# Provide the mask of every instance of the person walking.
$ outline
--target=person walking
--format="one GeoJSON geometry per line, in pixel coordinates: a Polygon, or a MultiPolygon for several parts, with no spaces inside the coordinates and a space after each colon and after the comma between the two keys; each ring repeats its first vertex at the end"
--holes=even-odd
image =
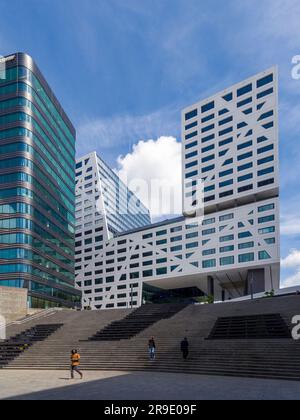
{"type": "Polygon", "coordinates": [[[149,353],[149,357],[150,361],[154,361],[156,356],[156,344],[154,338],[152,337],[149,341],[148,345],[149,353]]]}
{"type": "Polygon", "coordinates": [[[183,355],[183,359],[186,360],[188,358],[189,352],[189,343],[186,337],[185,337],[183,341],[181,343],[181,350],[183,355]]]}
{"type": "Polygon", "coordinates": [[[71,379],[74,379],[74,372],[76,372],[80,375],[81,379],[83,379],[83,375],[81,371],[79,369],[80,363],[80,359],[81,357],[77,350],[72,350],[71,355],[71,379]]]}

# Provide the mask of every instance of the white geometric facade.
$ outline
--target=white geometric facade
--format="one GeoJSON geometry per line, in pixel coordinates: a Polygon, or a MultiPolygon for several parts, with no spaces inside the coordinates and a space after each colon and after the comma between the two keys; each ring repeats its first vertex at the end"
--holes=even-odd
{"type": "MultiPolygon", "coordinates": [[[[92,307],[98,309],[136,307],[142,305],[144,284],[167,290],[197,288],[206,294],[213,294],[216,300],[232,299],[253,292],[261,292],[279,288],[280,278],[279,173],[278,150],[278,84],[277,69],[273,68],[184,110],[182,115],[183,179],[183,198],[193,199],[197,184],[201,179],[204,184],[204,217],[200,224],[191,217],[183,217],[148,226],[142,226],[127,232],[119,231],[109,235],[105,211],[102,218],[103,242],[90,254],[85,252],[83,242],[77,242],[76,281],[83,292],[85,305],[88,299],[92,307]],[[83,261],[87,255],[92,259],[83,261]]],[[[86,217],[81,198],[77,208],[83,211],[82,215],[77,214],[77,229],[83,234],[82,217],[86,217]]],[[[77,179],[77,188],[83,190],[82,173],[77,179]]],[[[201,205],[194,196],[195,213],[201,205]]],[[[97,218],[93,218],[92,222],[96,227],[97,218]]]]}

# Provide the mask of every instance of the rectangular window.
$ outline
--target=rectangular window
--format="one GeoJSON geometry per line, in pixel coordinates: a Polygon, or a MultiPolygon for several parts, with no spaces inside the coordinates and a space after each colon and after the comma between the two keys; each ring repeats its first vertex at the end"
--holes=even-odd
{"type": "Polygon", "coordinates": [[[270,211],[275,209],[275,205],[273,202],[272,204],[268,204],[268,205],[261,206],[258,208],[258,212],[263,212],[270,211]]]}
{"type": "Polygon", "coordinates": [[[237,160],[239,161],[247,159],[253,157],[253,152],[249,152],[247,153],[246,153],[242,155],[238,156],[237,160]]]}
{"type": "Polygon", "coordinates": [[[198,124],[198,122],[196,121],[192,123],[185,126],[185,130],[188,130],[197,126],[198,124]]]}
{"type": "Polygon", "coordinates": [[[215,105],[214,101],[211,102],[207,104],[202,106],[201,108],[201,112],[204,113],[210,110],[214,109],[215,105]]]}
{"type": "Polygon", "coordinates": [[[258,171],[258,176],[262,176],[272,173],[274,173],[275,170],[274,167],[271,167],[258,171]]]}
{"type": "Polygon", "coordinates": [[[275,220],[275,216],[273,215],[269,215],[271,216],[262,217],[258,219],[258,223],[261,224],[265,223],[272,222],[275,220]]]}
{"type": "Polygon", "coordinates": [[[237,90],[237,96],[239,97],[243,95],[252,91],[252,84],[247,84],[249,85],[244,86],[241,88],[237,90]]]}
{"type": "Polygon", "coordinates": [[[239,255],[239,263],[244,263],[253,262],[255,258],[255,257],[254,253],[246,253],[248,254],[243,254],[239,255]]]}
{"type": "Polygon", "coordinates": [[[260,99],[271,94],[273,94],[274,90],[275,89],[271,88],[269,89],[264,91],[258,94],[257,95],[257,99],[260,99]]]}
{"type": "Polygon", "coordinates": [[[220,258],[220,264],[221,266],[232,265],[234,264],[234,256],[227,256],[229,257],[224,257],[220,258]]]}
{"type": "Polygon", "coordinates": [[[219,217],[219,221],[222,222],[234,219],[234,214],[232,213],[228,214],[227,214],[219,217]]]}
{"type": "Polygon", "coordinates": [[[196,131],[191,133],[190,133],[185,136],[185,139],[188,140],[192,138],[197,136],[198,135],[198,131],[196,131]]]}
{"type": "Polygon", "coordinates": [[[232,245],[230,246],[220,247],[220,253],[222,253],[233,252],[234,250],[234,245],[232,245]]]}
{"type": "Polygon", "coordinates": [[[197,143],[199,142],[195,141],[191,143],[186,145],[185,148],[187,150],[197,146],[199,144],[197,143]]]}
{"type": "Polygon", "coordinates": [[[185,120],[187,121],[193,118],[197,117],[198,113],[198,110],[196,109],[194,110],[189,112],[185,114],[185,120]]]}
{"type": "Polygon", "coordinates": [[[259,88],[266,85],[267,84],[272,83],[274,79],[273,74],[269,74],[271,75],[266,76],[263,78],[258,80],[257,83],[257,88],[259,88]]]}
{"type": "Polygon", "coordinates": [[[202,252],[202,256],[207,256],[216,254],[216,249],[208,249],[210,250],[205,250],[202,252]]]}
{"type": "Polygon", "coordinates": [[[271,227],[259,229],[259,234],[265,234],[274,233],[275,231],[275,227],[273,227],[275,226],[271,227]]]}
{"type": "Polygon", "coordinates": [[[203,269],[211,268],[215,268],[216,266],[216,259],[209,259],[211,260],[206,260],[202,262],[202,265],[203,269]]]}
{"type": "Polygon", "coordinates": [[[228,235],[226,236],[220,237],[220,242],[222,243],[232,241],[234,240],[234,235],[228,235]]]}

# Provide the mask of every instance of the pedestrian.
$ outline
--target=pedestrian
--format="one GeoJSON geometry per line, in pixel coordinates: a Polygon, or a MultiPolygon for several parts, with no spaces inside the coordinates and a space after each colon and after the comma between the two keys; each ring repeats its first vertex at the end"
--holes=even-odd
{"type": "Polygon", "coordinates": [[[149,357],[150,361],[154,361],[156,356],[156,344],[154,338],[152,337],[149,341],[148,347],[149,351],[149,357]]]}
{"type": "Polygon", "coordinates": [[[79,369],[80,363],[80,359],[81,357],[77,350],[72,350],[71,355],[71,378],[74,379],[74,371],[78,373],[80,375],[81,379],[83,379],[83,375],[81,371],[79,369]]]}
{"type": "Polygon", "coordinates": [[[181,343],[181,350],[183,355],[183,359],[186,360],[188,358],[189,352],[189,343],[186,337],[185,337],[181,343]]]}

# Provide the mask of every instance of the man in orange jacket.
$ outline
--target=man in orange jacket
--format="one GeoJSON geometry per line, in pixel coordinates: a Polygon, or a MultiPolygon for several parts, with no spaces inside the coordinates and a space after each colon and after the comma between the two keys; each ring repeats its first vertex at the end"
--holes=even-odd
{"type": "Polygon", "coordinates": [[[81,371],[79,369],[80,363],[80,359],[81,357],[77,350],[72,350],[71,357],[71,378],[74,379],[74,371],[78,373],[80,375],[81,379],[83,379],[83,375],[81,371]]]}

